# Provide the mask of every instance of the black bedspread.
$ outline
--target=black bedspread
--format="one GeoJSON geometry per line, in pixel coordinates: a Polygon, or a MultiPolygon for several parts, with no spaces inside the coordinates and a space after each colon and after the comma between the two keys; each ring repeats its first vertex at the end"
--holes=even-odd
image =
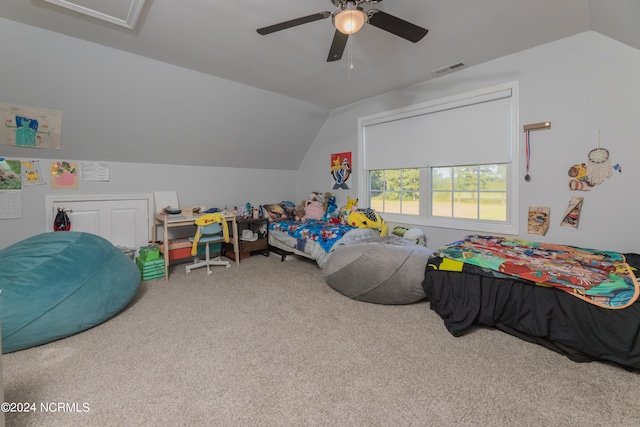
{"type": "MultiPolygon", "coordinates": [[[[613,362],[628,368],[640,369],[640,300],[623,309],[608,309],[595,306],[558,289],[538,286],[528,281],[517,279],[471,265],[465,264],[461,273],[437,269],[442,259],[434,256],[427,265],[423,286],[431,308],[443,318],[445,325],[452,335],[461,336],[474,325],[480,325],[497,328],[525,340],[537,343],[567,356],[577,362],[600,360],[613,362]]],[[[634,274],[639,277],[640,254],[625,254],[628,263],[635,268],[634,274]]]]}

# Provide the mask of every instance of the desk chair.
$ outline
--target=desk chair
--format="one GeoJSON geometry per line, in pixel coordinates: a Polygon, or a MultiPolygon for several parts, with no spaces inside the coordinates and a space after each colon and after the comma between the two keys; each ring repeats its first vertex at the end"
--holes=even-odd
{"type": "Polygon", "coordinates": [[[197,248],[199,244],[205,244],[205,260],[200,260],[194,257],[194,263],[186,266],[186,274],[190,273],[192,269],[198,268],[206,266],[208,275],[213,274],[209,266],[215,266],[222,265],[230,268],[230,261],[222,261],[220,255],[213,259],[210,258],[210,252],[214,252],[222,253],[222,242],[229,243],[228,229],[224,215],[213,213],[215,214],[207,214],[200,217],[194,222],[197,227],[195,236],[188,239],[193,242],[191,254],[197,256],[197,248]]]}

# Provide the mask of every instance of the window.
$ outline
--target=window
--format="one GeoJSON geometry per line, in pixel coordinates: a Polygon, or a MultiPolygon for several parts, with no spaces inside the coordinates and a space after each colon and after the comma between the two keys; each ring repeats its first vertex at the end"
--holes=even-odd
{"type": "Polygon", "coordinates": [[[507,168],[505,164],[492,164],[490,165],[477,165],[442,167],[431,168],[430,216],[439,217],[506,222],[507,216],[507,168]]]}
{"type": "Polygon", "coordinates": [[[389,222],[510,234],[517,234],[517,162],[512,162],[517,156],[517,82],[502,85],[360,119],[360,157],[364,166],[360,172],[359,198],[382,215],[389,222]]]}
{"type": "Polygon", "coordinates": [[[412,215],[419,215],[419,190],[420,172],[416,167],[411,169],[381,170],[370,171],[370,201],[369,206],[376,211],[412,215]]]}

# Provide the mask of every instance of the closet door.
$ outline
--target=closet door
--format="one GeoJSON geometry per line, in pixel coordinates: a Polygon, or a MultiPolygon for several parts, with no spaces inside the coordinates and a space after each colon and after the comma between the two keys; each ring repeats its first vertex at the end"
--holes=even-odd
{"type": "Polygon", "coordinates": [[[82,200],[59,200],[51,201],[51,216],[47,223],[48,231],[53,230],[53,220],[59,209],[65,210],[71,222],[71,230],[92,233],[105,238],[115,245],[127,248],[137,249],[148,244],[150,227],[149,199],[134,199],[82,200]]]}

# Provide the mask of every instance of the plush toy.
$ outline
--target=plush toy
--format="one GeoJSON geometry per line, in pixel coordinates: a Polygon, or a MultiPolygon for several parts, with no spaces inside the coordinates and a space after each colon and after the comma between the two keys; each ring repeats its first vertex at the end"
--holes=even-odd
{"type": "Polygon", "coordinates": [[[325,212],[323,220],[328,221],[338,218],[338,222],[340,222],[339,218],[340,216],[340,211],[339,211],[335,201],[336,200],[335,196],[334,196],[329,193],[325,193],[329,195],[325,199],[325,212]]]}
{"type": "Polygon", "coordinates": [[[334,196],[329,192],[325,192],[325,193],[323,197],[323,207],[326,212],[328,209],[329,199],[333,197],[335,203],[335,196],[334,196]]]}
{"type": "Polygon", "coordinates": [[[332,195],[331,194],[328,198],[327,205],[325,209],[327,212],[328,213],[332,213],[337,210],[336,198],[332,195]]]}
{"type": "Polygon", "coordinates": [[[323,207],[322,203],[316,200],[308,201],[305,210],[305,214],[302,220],[307,220],[311,219],[316,220],[322,220],[324,213],[325,213],[323,207]]]}
{"type": "Polygon", "coordinates": [[[357,210],[350,213],[347,218],[347,224],[360,228],[370,228],[379,230],[381,236],[386,236],[388,232],[388,227],[385,221],[376,213],[371,209],[365,209],[361,210],[357,210]]]}
{"type": "Polygon", "coordinates": [[[304,205],[300,204],[302,205],[295,206],[294,213],[294,218],[296,221],[300,221],[305,215],[305,209],[304,205]]]}
{"type": "Polygon", "coordinates": [[[424,231],[418,228],[413,228],[406,230],[402,237],[410,241],[415,244],[425,246],[426,244],[426,237],[424,231]]]}
{"type": "Polygon", "coordinates": [[[321,203],[322,204],[324,204],[324,196],[322,193],[316,192],[312,192],[308,201],[317,201],[321,203]]]}
{"type": "Polygon", "coordinates": [[[405,233],[410,229],[408,228],[403,226],[397,225],[399,226],[395,226],[392,232],[392,234],[400,237],[403,237],[405,233]]]}
{"type": "Polygon", "coordinates": [[[347,197],[347,203],[345,207],[345,209],[349,211],[350,212],[357,208],[358,199],[351,199],[348,195],[347,197]]]}
{"type": "Polygon", "coordinates": [[[347,198],[347,204],[340,209],[340,216],[343,220],[345,224],[347,224],[348,216],[349,214],[355,210],[357,210],[357,205],[358,199],[351,199],[348,195],[347,198]]]}

